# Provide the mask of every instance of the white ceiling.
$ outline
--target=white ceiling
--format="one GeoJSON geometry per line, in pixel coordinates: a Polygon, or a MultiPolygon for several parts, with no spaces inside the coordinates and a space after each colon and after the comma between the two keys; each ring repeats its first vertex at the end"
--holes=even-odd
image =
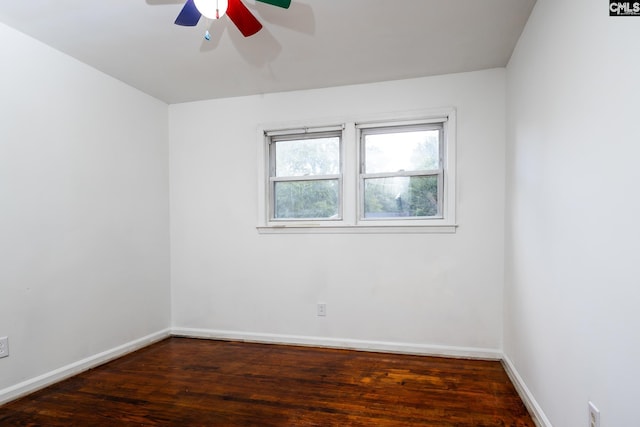
{"type": "Polygon", "coordinates": [[[186,0],[0,0],[0,21],[29,35],[167,103],[373,82],[469,71],[505,66],[536,0],[293,0],[288,10],[251,0],[242,0],[265,27],[255,35],[245,39],[227,17],[213,22],[202,19],[197,27],[182,27],[172,24],[186,0]],[[211,41],[205,41],[203,37],[206,28],[211,32],[211,41]]]}

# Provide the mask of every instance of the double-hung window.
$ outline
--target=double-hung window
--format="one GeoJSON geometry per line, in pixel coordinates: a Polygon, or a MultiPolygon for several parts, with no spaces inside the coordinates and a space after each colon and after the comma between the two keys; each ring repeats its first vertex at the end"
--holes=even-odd
{"type": "Polygon", "coordinates": [[[455,110],[443,109],[435,112],[406,114],[316,124],[308,123],[296,123],[260,127],[259,132],[259,207],[258,230],[264,232],[455,232],[455,110]]]}
{"type": "Polygon", "coordinates": [[[342,220],[342,170],[341,151],[342,129],[325,131],[309,131],[275,132],[268,136],[269,152],[269,192],[270,210],[269,215],[271,221],[321,220],[342,220]]]}
{"type": "Polygon", "coordinates": [[[442,218],[442,196],[444,180],[443,157],[443,123],[432,123],[394,126],[366,125],[360,127],[360,220],[379,219],[415,219],[442,218]]]}

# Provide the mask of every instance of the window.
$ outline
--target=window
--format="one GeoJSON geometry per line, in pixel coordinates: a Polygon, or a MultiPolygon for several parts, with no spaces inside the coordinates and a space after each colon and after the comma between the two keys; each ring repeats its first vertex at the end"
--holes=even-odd
{"type": "Polygon", "coordinates": [[[299,123],[264,126],[259,129],[259,219],[258,230],[264,232],[455,232],[455,111],[450,109],[418,114],[403,114],[359,120],[344,120],[340,123],[305,124],[301,128],[299,123]]]}
{"type": "Polygon", "coordinates": [[[341,191],[342,183],[340,147],[341,131],[332,132],[315,132],[300,134],[271,136],[269,140],[270,186],[269,190],[270,210],[270,219],[283,221],[303,219],[336,220],[341,219],[341,191]]]}
{"type": "Polygon", "coordinates": [[[388,127],[369,127],[361,130],[360,146],[361,156],[361,219],[438,218],[442,218],[441,195],[443,183],[442,153],[442,123],[388,127]]]}

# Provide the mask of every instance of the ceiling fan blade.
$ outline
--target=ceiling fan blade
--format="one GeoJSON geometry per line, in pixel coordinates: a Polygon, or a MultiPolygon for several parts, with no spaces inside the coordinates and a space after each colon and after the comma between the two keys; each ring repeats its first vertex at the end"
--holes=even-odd
{"type": "Polygon", "coordinates": [[[229,0],[227,12],[226,12],[230,19],[237,27],[246,38],[258,32],[262,28],[261,24],[241,1],[242,0],[229,0]]]}
{"type": "Polygon", "coordinates": [[[291,0],[256,0],[265,3],[283,8],[288,9],[291,3],[291,0]]]}
{"type": "Polygon", "coordinates": [[[195,5],[194,0],[187,0],[183,8],[178,16],[175,21],[175,25],[188,26],[196,26],[200,19],[201,14],[198,10],[195,5]]]}

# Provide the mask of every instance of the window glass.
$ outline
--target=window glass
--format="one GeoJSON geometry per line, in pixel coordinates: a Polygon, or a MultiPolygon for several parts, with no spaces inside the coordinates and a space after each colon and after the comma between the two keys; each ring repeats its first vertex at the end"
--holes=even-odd
{"type": "Polygon", "coordinates": [[[389,177],[381,178],[369,178],[364,180],[364,217],[368,219],[383,218],[414,217],[430,217],[438,215],[438,176],[389,177]]]}
{"type": "Polygon", "coordinates": [[[275,207],[274,218],[279,219],[329,218],[334,218],[338,216],[339,212],[339,181],[336,179],[332,180],[321,180],[287,181],[276,182],[274,186],[275,198],[275,207]]]}
{"type": "Polygon", "coordinates": [[[439,169],[440,153],[439,130],[392,131],[387,133],[376,133],[366,134],[364,140],[365,173],[379,173],[405,171],[434,170],[439,169]]]}
{"type": "Polygon", "coordinates": [[[339,137],[323,137],[321,138],[316,138],[285,140],[279,140],[275,142],[275,176],[279,177],[288,176],[308,176],[340,174],[340,150],[339,137]]]}

